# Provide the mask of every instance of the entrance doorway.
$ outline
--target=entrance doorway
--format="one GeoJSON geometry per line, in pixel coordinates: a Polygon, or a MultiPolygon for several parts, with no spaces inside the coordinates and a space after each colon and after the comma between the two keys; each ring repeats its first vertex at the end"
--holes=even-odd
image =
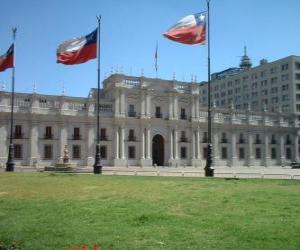
{"type": "Polygon", "coordinates": [[[152,153],[153,165],[155,164],[158,166],[163,166],[164,164],[164,140],[162,136],[158,134],[154,136],[152,142],[152,153]]]}

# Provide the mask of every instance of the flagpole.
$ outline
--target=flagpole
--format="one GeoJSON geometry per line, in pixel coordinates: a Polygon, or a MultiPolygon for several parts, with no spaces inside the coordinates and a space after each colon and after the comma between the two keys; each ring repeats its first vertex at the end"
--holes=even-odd
{"type": "Polygon", "coordinates": [[[156,80],[158,77],[158,41],[156,41],[156,45],[155,58],[155,64],[156,76],[156,80]]]}
{"type": "Polygon", "coordinates": [[[16,33],[17,29],[15,28],[12,29],[13,35],[13,58],[12,77],[12,81],[11,100],[11,107],[10,126],[10,141],[9,148],[8,157],[6,165],[6,171],[12,172],[13,170],[14,172],[15,164],[13,157],[14,159],[14,154],[13,135],[13,125],[14,117],[13,119],[14,109],[14,98],[15,78],[15,43],[16,33]]]}
{"type": "Polygon", "coordinates": [[[212,130],[211,109],[211,98],[210,91],[211,93],[210,72],[210,10],[209,6],[210,0],[207,0],[207,10],[208,22],[207,26],[208,28],[207,32],[208,54],[208,135],[207,152],[207,156],[205,170],[205,176],[208,177],[213,177],[214,175],[214,170],[212,166],[212,142],[211,138],[212,130]]]}
{"type": "Polygon", "coordinates": [[[101,19],[101,15],[99,16],[97,16],[98,26],[98,36],[97,57],[98,61],[97,78],[97,132],[96,147],[96,151],[94,167],[94,174],[101,174],[102,172],[102,167],[100,161],[100,137],[99,132],[100,128],[99,125],[100,121],[99,117],[100,118],[99,114],[100,114],[99,104],[100,94],[100,31],[101,19]]]}

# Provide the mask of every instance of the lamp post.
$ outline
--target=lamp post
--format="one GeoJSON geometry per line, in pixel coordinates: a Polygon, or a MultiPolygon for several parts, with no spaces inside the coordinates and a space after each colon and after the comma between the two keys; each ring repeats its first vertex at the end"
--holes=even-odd
{"type": "Polygon", "coordinates": [[[12,29],[13,33],[13,47],[14,51],[13,54],[14,60],[13,58],[12,77],[12,81],[11,100],[11,106],[10,125],[10,141],[8,155],[6,166],[6,171],[11,172],[13,172],[15,167],[14,156],[13,134],[13,125],[14,117],[13,119],[14,109],[14,101],[15,75],[15,41],[16,33],[17,29],[15,28],[12,29]]]}
{"type": "Polygon", "coordinates": [[[209,8],[209,4],[210,0],[207,0],[207,4],[208,28],[207,32],[208,40],[207,38],[208,44],[208,137],[207,150],[207,154],[206,165],[204,169],[205,171],[205,176],[208,177],[213,177],[214,175],[214,169],[212,165],[212,143],[211,136],[212,132],[211,109],[211,98],[210,94],[211,90],[210,75],[210,23],[209,19],[210,17],[209,8]]]}
{"type": "Polygon", "coordinates": [[[102,167],[100,161],[100,144],[99,125],[99,108],[100,90],[100,30],[101,16],[97,16],[98,26],[98,42],[97,51],[98,65],[97,74],[98,72],[97,87],[97,130],[96,147],[96,151],[94,167],[94,174],[101,174],[102,172],[102,167]]]}

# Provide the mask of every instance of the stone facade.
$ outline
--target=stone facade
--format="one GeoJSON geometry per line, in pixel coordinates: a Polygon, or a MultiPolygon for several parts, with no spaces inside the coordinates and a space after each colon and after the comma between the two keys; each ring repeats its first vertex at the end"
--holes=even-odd
{"type": "MultiPolygon", "coordinates": [[[[120,74],[114,74],[104,80],[100,98],[100,127],[101,163],[105,166],[185,166],[204,167],[207,142],[207,108],[200,105],[201,95],[200,84],[147,78],[127,76],[120,74]]],[[[96,89],[92,89],[87,98],[49,95],[16,93],[15,98],[14,142],[15,148],[15,161],[17,165],[32,166],[50,166],[62,161],[64,146],[68,146],[71,161],[78,166],[92,166],[94,162],[96,134],[96,89]]],[[[255,112],[250,110],[242,111],[233,108],[225,109],[214,107],[212,115],[213,123],[212,135],[213,145],[213,162],[215,166],[280,166],[287,165],[294,161],[299,161],[299,128],[294,114],[277,112],[255,112]]],[[[7,159],[9,138],[10,98],[10,92],[1,91],[0,96],[0,164],[4,167],[7,159]]]]}

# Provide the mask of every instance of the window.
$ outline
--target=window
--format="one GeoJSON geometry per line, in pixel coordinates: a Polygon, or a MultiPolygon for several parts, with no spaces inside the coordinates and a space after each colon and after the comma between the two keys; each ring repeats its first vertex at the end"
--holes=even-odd
{"type": "Polygon", "coordinates": [[[129,146],[128,149],[128,159],[135,159],[135,147],[133,146],[129,146]]]}
{"type": "Polygon", "coordinates": [[[289,74],[285,74],[281,75],[281,80],[284,81],[289,79],[289,74]]]}
{"type": "Polygon", "coordinates": [[[203,133],[203,137],[202,141],[203,143],[207,143],[208,141],[208,133],[206,132],[203,133]]]}
{"type": "Polygon", "coordinates": [[[295,73],[295,78],[296,80],[300,80],[300,74],[298,72],[296,75],[295,73]]]}
{"type": "Polygon", "coordinates": [[[187,151],[186,147],[181,147],[180,152],[180,158],[182,159],[186,159],[187,157],[187,151]]]}
{"type": "Polygon", "coordinates": [[[53,157],[53,146],[51,145],[44,145],[44,159],[52,159],[53,157]]]}
{"type": "Polygon", "coordinates": [[[135,117],[136,115],[135,108],[133,104],[130,104],[128,108],[128,117],[135,117]]]}
{"type": "Polygon", "coordinates": [[[228,143],[228,142],[227,138],[226,133],[222,133],[221,139],[221,143],[228,143]]]}
{"type": "Polygon", "coordinates": [[[289,135],[287,135],[286,138],[286,145],[291,145],[291,140],[289,135]]]}
{"type": "Polygon", "coordinates": [[[286,159],[289,159],[289,161],[292,157],[291,148],[286,148],[286,159]]]}
{"type": "Polygon", "coordinates": [[[52,139],[53,137],[52,131],[52,127],[50,126],[46,126],[45,131],[45,137],[44,135],[45,139],[52,139]]]}
{"type": "Polygon", "coordinates": [[[288,84],[284,84],[286,85],[282,85],[282,91],[288,90],[289,87],[288,84]]]}
{"type": "Polygon", "coordinates": [[[239,148],[239,159],[245,159],[245,152],[244,148],[239,148]]]}
{"type": "Polygon", "coordinates": [[[21,139],[22,137],[22,126],[20,125],[16,125],[15,128],[14,138],[17,139],[21,139]]]}
{"type": "Polygon", "coordinates": [[[227,148],[226,147],[222,147],[221,150],[221,158],[223,159],[227,159],[227,148]]]}
{"type": "Polygon", "coordinates": [[[244,135],[241,133],[240,132],[239,138],[239,142],[240,144],[244,144],[245,142],[244,135]]]}
{"type": "Polygon", "coordinates": [[[282,95],[282,101],[288,101],[289,99],[288,95],[282,95]]]}
{"type": "Polygon", "coordinates": [[[181,131],[181,136],[180,141],[183,142],[187,142],[186,133],[185,131],[181,131]]]}
{"type": "Polygon", "coordinates": [[[276,67],[272,67],[270,70],[270,73],[273,74],[277,73],[277,68],[276,67]]]}
{"type": "Polygon", "coordinates": [[[262,82],[261,80],[261,86],[267,86],[267,82],[268,84],[267,80],[263,80],[262,82]]]}
{"type": "Polygon", "coordinates": [[[296,111],[299,112],[300,110],[300,104],[297,104],[296,107],[296,111]]]}
{"type": "Polygon", "coordinates": [[[278,78],[276,77],[272,77],[271,80],[271,84],[273,84],[277,83],[278,78]]]}
{"type": "Polygon", "coordinates": [[[231,89],[229,90],[228,91],[228,95],[232,95],[233,94],[233,90],[231,89]]]}
{"type": "Polygon", "coordinates": [[[276,144],[277,143],[276,139],[276,135],[272,134],[271,137],[271,144],[276,144]]]}
{"type": "Polygon", "coordinates": [[[228,81],[227,84],[228,87],[231,87],[232,85],[232,81],[228,81]]]}
{"type": "Polygon", "coordinates": [[[136,141],[136,139],[134,133],[134,129],[129,129],[128,140],[129,141],[136,141]]]}
{"type": "Polygon", "coordinates": [[[155,112],[155,117],[158,118],[162,118],[161,109],[161,107],[157,106],[156,105],[155,112]]]}
{"type": "Polygon", "coordinates": [[[105,146],[100,146],[100,158],[103,159],[107,159],[107,147],[105,146]]]}
{"type": "Polygon", "coordinates": [[[299,101],[300,101],[300,94],[296,94],[296,100],[299,101]]]}
{"type": "Polygon", "coordinates": [[[275,87],[271,88],[271,93],[277,93],[278,91],[278,87],[275,87]]]}
{"type": "Polygon", "coordinates": [[[207,147],[204,147],[203,150],[203,159],[206,159],[207,157],[207,147]]]}
{"type": "Polygon", "coordinates": [[[14,144],[14,158],[17,159],[22,159],[23,155],[21,154],[23,153],[22,150],[22,145],[18,144],[14,144]]]}
{"type": "Polygon", "coordinates": [[[80,128],[78,127],[74,127],[73,134],[73,139],[76,140],[80,140],[80,128]]]}
{"type": "Polygon", "coordinates": [[[181,112],[180,119],[186,120],[187,118],[185,111],[185,108],[181,108],[181,112]]]}
{"type": "Polygon", "coordinates": [[[80,159],[81,157],[81,149],[80,145],[73,145],[72,148],[72,158],[75,159],[80,159]]]}
{"type": "Polygon", "coordinates": [[[261,149],[260,148],[256,148],[255,151],[255,158],[257,159],[261,159],[261,149]]]}
{"type": "Polygon", "coordinates": [[[271,148],[271,159],[276,159],[277,157],[277,155],[276,148],[271,148]]]}
{"type": "Polygon", "coordinates": [[[261,134],[256,134],[255,140],[255,144],[261,144],[260,135],[261,134]]]}
{"type": "Polygon", "coordinates": [[[288,64],[285,64],[281,65],[281,70],[284,71],[288,69],[288,64]]]}
{"type": "Polygon", "coordinates": [[[295,65],[296,69],[299,70],[300,70],[300,62],[296,62],[295,65]]]}
{"type": "Polygon", "coordinates": [[[100,140],[103,141],[107,141],[106,130],[106,128],[101,128],[100,131],[100,140]]]}

